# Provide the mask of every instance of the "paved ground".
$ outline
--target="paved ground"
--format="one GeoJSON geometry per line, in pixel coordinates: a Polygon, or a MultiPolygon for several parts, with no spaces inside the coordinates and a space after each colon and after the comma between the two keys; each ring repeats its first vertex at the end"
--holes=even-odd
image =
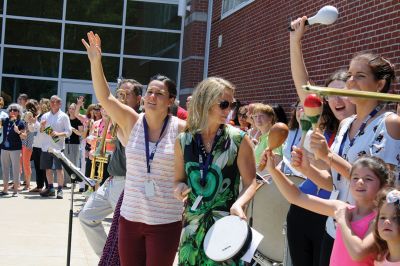
{"type": "MultiPolygon", "coordinates": [[[[5,266],[50,266],[66,265],[67,257],[68,224],[71,192],[70,189],[64,189],[64,199],[47,198],[43,198],[37,193],[21,192],[17,198],[9,197],[0,197],[0,265],[5,266]]],[[[75,193],[71,257],[71,265],[82,266],[92,266],[97,265],[99,259],[92,250],[83,232],[78,220],[77,215],[84,203],[84,197],[79,193],[75,193]]],[[[111,217],[104,222],[107,231],[111,224],[111,217]]],[[[2,190],[2,185],[0,185],[0,190],[2,190]]]]}

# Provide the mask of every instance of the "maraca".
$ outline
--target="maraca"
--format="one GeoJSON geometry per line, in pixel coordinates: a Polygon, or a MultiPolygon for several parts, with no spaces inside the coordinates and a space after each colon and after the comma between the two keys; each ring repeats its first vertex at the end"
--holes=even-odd
{"type": "Polygon", "coordinates": [[[315,94],[308,94],[305,99],[304,104],[304,112],[307,117],[310,121],[312,125],[314,131],[317,127],[318,122],[320,117],[321,116],[323,107],[321,99],[315,94]]]}
{"type": "MultiPolygon", "coordinates": [[[[328,25],[332,24],[337,20],[338,16],[338,10],[333,6],[326,5],[317,12],[317,14],[307,19],[307,20],[304,25],[308,25],[319,24],[328,25]]],[[[293,32],[293,30],[289,25],[289,30],[293,32]]]]}
{"type": "MultiPolygon", "coordinates": [[[[268,141],[268,148],[266,149],[273,150],[281,146],[285,141],[288,135],[289,131],[288,127],[286,124],[278,122],[274,124],[271,128],[269,132],[268,141]]],[[[258,171],[263,171],[266,165],[266,163],[260,163],[258,167],[258,171]]]]}

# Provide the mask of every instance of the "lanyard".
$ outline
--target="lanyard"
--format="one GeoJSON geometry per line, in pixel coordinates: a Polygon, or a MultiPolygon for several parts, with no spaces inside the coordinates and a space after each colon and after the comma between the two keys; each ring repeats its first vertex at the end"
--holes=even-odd
{"type": "Polygon", "coordinates": [[[200,184],[204,187],[206,184],[206,179],[209,167],[210,167],[212,160],[212,154],[218,141],[222,134],[223,125],[221,125],[217,132],[216,136],[214,138],[213,144],[211,149],[209,153],[207,154],[203,143],[201,138],[201,134],[196,134],[196,140],[199,150],[199,165],[201,176],[200,184]]]}
{"type": "Polygon", "coordinates": [[[154,148],[152,150],[150,154],[149,151],[149,131],[147,122],[145,116],[143,118],[143,123],[145,139],[146,158],[147,168],[147,173],[150,173],[150,164],[153,159],[157,149],[157,147],[162,138],[164,132],[168,123],[170,115],[167,115],[164,121],[163,125],[159,138],[155,144],[154,148]]]}
{"type": "MultiPolygon", "coordinates": [[[[344,134],[342,140],[340,144],[338,155],[341,157],[344,157],[341,155],[347,155],[348,150],[353,146],[356,139],[358,137],[364,133],[364,130],[366,126],[370,119],[372,119],[383,107],[382,105],[378,105],[375,109],[373,109],[363,122],[355,135],[350,141],[346,154],[343,154],[344,148],[345,143],[349,132],[352,125],[355,119],[352,121],[344,134]]],[[[338,172],[337,179],[338,180],[340,180],[341,176],[338,172]]]]}

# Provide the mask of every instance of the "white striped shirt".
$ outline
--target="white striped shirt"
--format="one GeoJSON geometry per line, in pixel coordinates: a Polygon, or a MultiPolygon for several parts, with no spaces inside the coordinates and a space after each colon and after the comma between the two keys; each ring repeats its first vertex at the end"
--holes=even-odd
{"type": "MultiPolygon", "coordinates": [[[[139,222],[151,225],[164,224],[176,222],[182,220],[183,203],[174,198],[173,192],[174,174],[175,174],[174,163],[174,146],[175,140],[178,134],[178,118],[171,116],[166,129],[166,133],[159,143],[151,165],[151,173],[147,175],[147,169],[143,120],[144,114],[140,114],[139,118],[132,130],[125,150],[127,162],[126,161],[127,171],[123,202],[121,208],[121,215],[126,219],[130,221],[139,222]],[[145,193],[145,182],[147,178],[153,180],[155,189],[155,195],[151,197],[147,197],[145,193]]],[[[156,143],[150,143],[150,152],[156,143]]]]}

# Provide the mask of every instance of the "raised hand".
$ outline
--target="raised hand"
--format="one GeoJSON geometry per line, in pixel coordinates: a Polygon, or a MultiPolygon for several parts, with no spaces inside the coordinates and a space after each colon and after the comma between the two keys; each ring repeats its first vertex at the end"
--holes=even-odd
{"type": "Polygon", "coordinates": [[[77,105],[79,106],[83,106],[84,102],[84,96],[79,96],[77,99],[77,105]]]}
{"type": "Polygon", "coordinates": [[[98,34],[95,34],[91,31],[87,33],[87,35],[89,43],[84,39],[81,40],[87,51],[89,60],[92,62],[101,61],[101,52],[102,54],[101,47],[101,40],[98,34]]]}
{"type": "Polygon", "coordinates": [[[305,22],[307,19],[306,15],[302,17],[297,19],[291,22],[291,27],[293,30],[294,31],[290,31],[290,37],[292,41],[300,42],[306,30],[305,23],[305,22]]]}
{"type": "Polygon", "coordinates": [[[291,153],[291,162],[292,168],[293,166],[295,170],[300,172],[304,174],[306,170],[310,167],[310,163],[308,158],[302,149],[301,149],[297,147],[293,146],[293,149],[291,153]]]}
{"type": "Polygon", "coordinates": [[[319,129],[318,129],[312,133],[310,137],[310,147],[313,152],[316,156],[318,158],[326,161],[329,151],[328,143],[327,142],[324,135],[323,135],[319,129]]]}

